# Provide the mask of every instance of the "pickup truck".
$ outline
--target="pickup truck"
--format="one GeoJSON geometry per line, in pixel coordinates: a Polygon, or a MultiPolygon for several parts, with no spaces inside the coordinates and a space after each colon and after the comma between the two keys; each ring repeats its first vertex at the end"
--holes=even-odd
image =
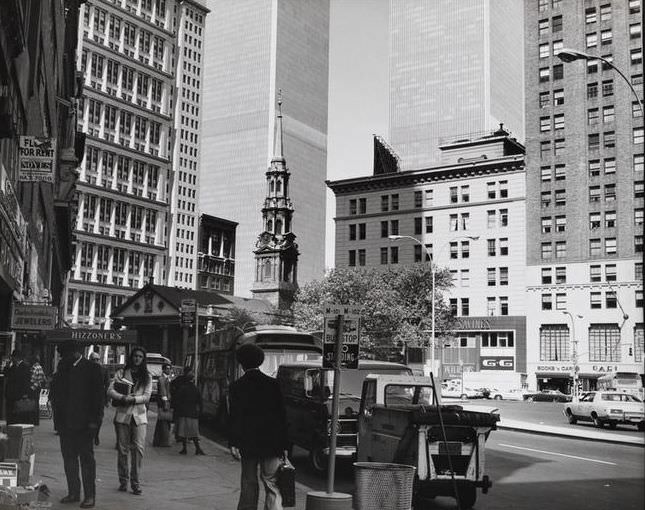
{"type": "Polygon", "coordinates": [[[358,442],[357,461],[363,462],[395,463],[416,466],[413,490],[413,507],[417,510],[425,508],[429,499],[439,496],[451,496],[458,500],[458,507],[469,510],[475,503],[479,487],[485,494],[493,484],[485,473],[485,442],[490,432],[495,429],[499,416],[496,408],[484,408],[475,405],[470,409],[465,405],[442,405],[440,392],[435,390],[434,381],[431,377],[379,375],[368,375],[364,381],[358,420],[358,442]]]}

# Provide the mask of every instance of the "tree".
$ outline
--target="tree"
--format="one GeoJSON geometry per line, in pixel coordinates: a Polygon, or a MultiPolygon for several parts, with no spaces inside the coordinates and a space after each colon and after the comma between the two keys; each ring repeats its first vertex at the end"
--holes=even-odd
{"type": "MultiPolygon", "coordinates": [[[[299,329],[312,330],[322,330],[324,305],[334,303],[343,303],[362,307],[361,352],[373,354],[380,349],[401,346],[426,346],[430,336],[432,308],[431,301],[432,280],[430,266],[426,264],[413,264],[383,271],[375,268],[335,268],[322,279],[308,283],[299,290],[293,306],[295,324],[299,329]]],[[[452,285],[449,271],[441,270],[436,272],[436,331],[445,331],[451,328],[453,319],[440,293],[452,285]]]]}

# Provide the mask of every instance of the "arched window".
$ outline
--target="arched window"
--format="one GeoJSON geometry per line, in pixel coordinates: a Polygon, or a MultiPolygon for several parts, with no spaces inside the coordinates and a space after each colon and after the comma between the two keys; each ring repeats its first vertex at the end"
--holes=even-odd
{"type": "Polygon", "coordinates": [[[268,232],[272,232],[273,226],[273,221],[270,219],[268,219],[267,222],[267,230],[268,232]]]}
{"type": "Polygon", "coordinates": [[[280,180],[278,180],[276,184],[276,190],[279,194],[281,192],[282,186],[282,181],[280,180]]]}
{"type": "Polygon", "coordinates": [[[280,219],[276,219],[276,221],[275,226],[276,226],[275,230],[275,234],[282,234],[282,220],[280,219]]]}
{"type": "Polygon", "coordinates": [[[271,278],[272,266],[270,259],[266,259],[264,262],[263,271],[263,277],[266,278],[271,278]]]}
{"type": "Polygon", "coordinates": [[[270,182],[270,192],[273,193],[274,191],[275,183],[272,179],[270,182]]]}

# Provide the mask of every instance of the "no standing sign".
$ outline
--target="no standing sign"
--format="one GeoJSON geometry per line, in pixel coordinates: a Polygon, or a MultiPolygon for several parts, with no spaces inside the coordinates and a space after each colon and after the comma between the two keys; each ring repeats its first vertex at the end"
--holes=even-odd
{"type": "Polygon", "coordinates": [[[325,307],[324,330],[323,357],[323,368],[334,368],[335,352],[335,346],[338,329],[338,319],[339,315],[343,315],[343,334],[341,340],[340,366],[344,368],[358,368],[360,332],[360,307],[347,305],[334,304],[325,307]]]}

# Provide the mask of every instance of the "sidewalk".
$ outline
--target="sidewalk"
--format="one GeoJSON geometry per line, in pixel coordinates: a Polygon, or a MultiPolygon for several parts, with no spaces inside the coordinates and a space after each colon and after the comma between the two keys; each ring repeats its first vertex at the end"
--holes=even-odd
{"type": "MultiPolygon", "coordinates": [[[[230,455],[227,449],[205,438],[200,441],[207,456],[194,456],[194,447],[190,445],[186,456],[178,454],[180,447],[176,445],[166,448],[153,448],[151,444],[156,418],[153,405],[149,418],[142,486],[143,495],[139,496],[118,491],[117,463],[115,446],[115,432],[112,424],[113,408],[107,408],[100,436],[101,445],[95,448],[95,456],[97,464],[97,483],[96,510],[132,509],[143,510],[236,510],[239,493],[240,465],[230,455]]],[[[60,451],[58,436],[54,434],[52,420],[41,419],[40,426],[36,428],[34,440],[36,453],[33,483],[40,481],[47,485],[51,494],[48,500],[54,509],[67,509],[78,508],[78,504],[60,504],[59,500],[68,493],[60,451]]],[[[308,488],[296,483],[297,509],[304,510],[308,488]]],[[[264,502],[264,494],[261,488],[260,503],[264,502]]]]}

